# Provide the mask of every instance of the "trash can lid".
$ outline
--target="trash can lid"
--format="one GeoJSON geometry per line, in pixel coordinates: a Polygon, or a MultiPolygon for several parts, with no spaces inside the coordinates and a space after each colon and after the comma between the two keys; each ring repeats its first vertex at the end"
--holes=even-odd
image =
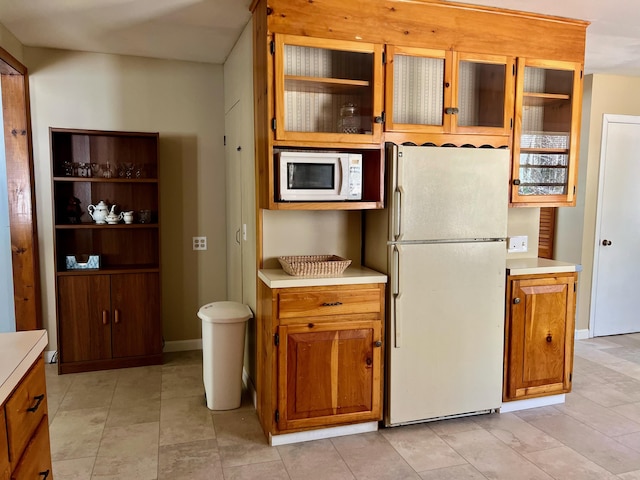
{"type": "Polygon", "coordinates": [[[241,303],[229,301],[221,301],[207,304],[201,307],[198,312],[198,317],[205,321],[212,323],[236,323],[243,322],[253,317],[253,314],[248,306],[241,303]]]}

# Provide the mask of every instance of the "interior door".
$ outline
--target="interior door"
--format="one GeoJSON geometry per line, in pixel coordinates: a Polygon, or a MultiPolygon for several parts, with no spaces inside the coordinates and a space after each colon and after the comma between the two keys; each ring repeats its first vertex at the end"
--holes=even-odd
{"type": "Polygon", "coordinates": [[[600,336],[636,332],[640,332],[640,317],[637,313],[637,287],[640,283],[640,219],[638,212],[640,201],[640,191],[637,187],[637,180],[640,176],[640,164],[637,153],[640,149],[640,116],[604,115],[600,170],[600,182],[598,199],[592,294],[591,323],[593,336],[600,336]]]}
{"type": "Polygon", "coordinates": [[[243,302],[242,255],[242,239],[243,235],[242,214],[242,148],[239,135],[242,130],[241,121],[240,101],[229,110],[225,117],[225,130],[226,134],[225,145],[227,201],[227,297],[229,301],[243,302]]]}

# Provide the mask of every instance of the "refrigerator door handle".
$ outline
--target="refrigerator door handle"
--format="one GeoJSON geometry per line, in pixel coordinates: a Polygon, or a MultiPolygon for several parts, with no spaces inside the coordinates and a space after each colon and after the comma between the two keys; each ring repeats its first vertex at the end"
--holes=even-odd
{"type": "Polygon", "coordinates": [[[402,233],[401,212],[402,192],[400,188],[396,188],[394,192],[394,220],[393,231],[394,239],[397,241],[401,239],[402,233]]]}
{"type": "Polygon", "coordinates": [[[398,246],[394,244],[392,256],[393,255],[392,275],[391,280],[392,296],[391,321],[394,328],[394,348],[401,348],[401,322],[399,312],[400,288],[399,284],[400,266],[400,250],[398,246]]]}

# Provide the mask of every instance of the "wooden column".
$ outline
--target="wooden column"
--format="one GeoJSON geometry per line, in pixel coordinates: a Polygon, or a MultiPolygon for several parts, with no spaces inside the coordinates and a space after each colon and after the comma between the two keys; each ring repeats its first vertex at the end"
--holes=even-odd
{"type": "Polygon", "coordinates": [[[42,323],[37,235],[33,170],[33,163],[27,69],[7,52],[0,48],[0,78],[2,93],[3,125],[7,171],[7,182],[9,201],[9,212],[16,324],[16,330],[29,330],[42,328],[42,323]]]}

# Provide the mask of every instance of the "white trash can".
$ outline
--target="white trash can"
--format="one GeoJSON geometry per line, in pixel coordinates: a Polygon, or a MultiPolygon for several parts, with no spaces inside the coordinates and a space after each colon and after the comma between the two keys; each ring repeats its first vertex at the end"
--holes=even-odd
{"type": "Polygon", "coordinates": [[[248,306],[240,303],[227,301],[209,303],[201,307],[197,315],[202,321],[203,379],[204,383],[207,407],[212,410],[228,410],[237,408],[241,405],[242,379],[246,324],[248,319],[254,317],[248,306]]]}

